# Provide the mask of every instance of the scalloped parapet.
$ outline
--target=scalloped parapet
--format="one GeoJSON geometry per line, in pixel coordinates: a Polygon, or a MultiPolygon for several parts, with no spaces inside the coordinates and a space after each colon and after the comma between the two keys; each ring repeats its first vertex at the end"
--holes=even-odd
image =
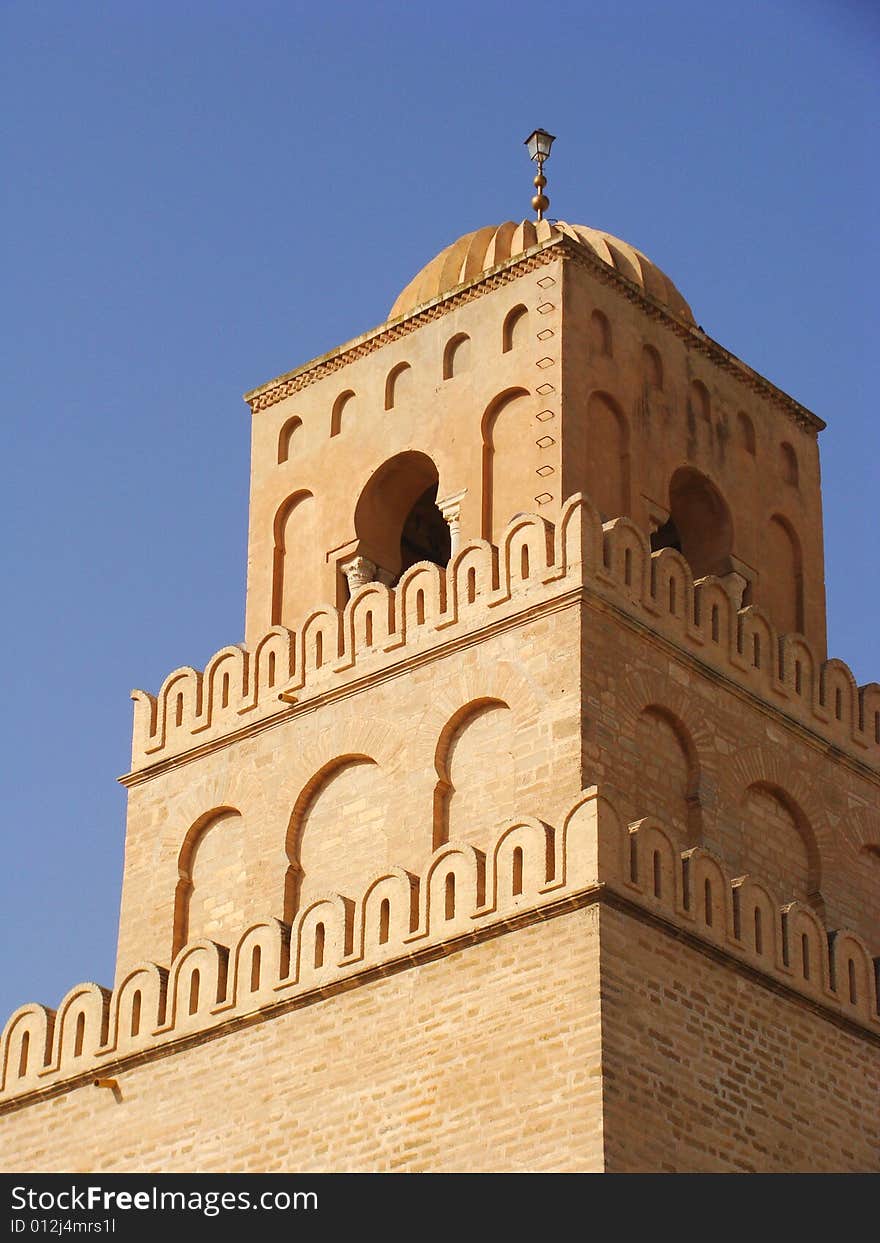
{"type": "Polygon", "coordinates": [[[342,611],[325,605],[307,614],[295,630],[274,626],[252,650],[236,645],[217,652],[203,672],[186,667],[169,674],[157,696],[134,690],[133,773],[237,734],[266,719],[294,711],[297,705],[335,691],[520,614],[551,606],[569,592],[580,590],[602,598],[834,746],[880,768],[880,684],[858,687],[848,667],[838,659],[821,662],[803,635],[779,635],[767,615],[754,606],[739,608],[737,583],[710,576],[694,581],[688,563],[673,549],[651,552],[647,535],[626,517],[602,523],[589,497],[578,493],[567,501],[556,527],[537,515],[518,515],[507,527],[497,547],[479,539],[465,544],[445,569],[425,562],[411,567],[393,589],[371,582],[358,589],[342,611]]]}
{"type": "Polygon", "coordinates": [[[877,964],[863,940],[848,931],[828,930],[809,906],[785,901],[754,877],[730,875],[717,858],[701,847],[678,851],[666,826],[652,818],[625,825],[607,796],[595,787],[583,792],[556,827],[531,817],[506,823],[486,852],[448,842],[433,852],[417,876],[400,868],[377,875],[355,898],[332,892],[314,900],[288,925],[272,918],[249,926],[232,946],[201,940],[183,946],[168,969],[147,962],[133,968],[112,993],[92,983],[72,988],[55,1013],[38,1005],[23,1006],[11,1016],[0,1039],[0,1100],[29,1096],[53,1085],[125,1066],[125,1060],[294,1001],[303,1004],[387,971],[416,966],[442,949],[446,952],[605,897],[628,903],[835,1014],[880,1035],[877,964]]]}

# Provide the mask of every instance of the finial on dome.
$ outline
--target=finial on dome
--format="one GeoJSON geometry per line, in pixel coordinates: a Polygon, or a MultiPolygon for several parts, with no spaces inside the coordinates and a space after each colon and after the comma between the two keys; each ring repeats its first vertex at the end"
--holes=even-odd
{"type": "Polygon", "coordinates": [[[543,192],[547,182],[543,172],[544,161],[549,158],[551,147],[556,138],[545,130],[538,128],[525,141],[531,160],[538,164],[538,172],[532,181],[538,192],[532,197],[532,207],[537,213],[538,222],[543,219],[543,214],[549,206],[549,199],[543,192]]]}

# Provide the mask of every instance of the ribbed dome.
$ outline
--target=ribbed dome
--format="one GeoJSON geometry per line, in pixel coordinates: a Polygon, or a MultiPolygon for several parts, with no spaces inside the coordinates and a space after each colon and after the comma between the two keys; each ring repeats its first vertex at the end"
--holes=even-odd
{"type": "Polygon", "coordinates": [[[408,313],[423,303],[434,300],[458,285],[478,278],[481,274],[537,245],[565,236],[583,246],[676,315],[690,323],[695,322],[690,308],[670,279],[643,254],[627,243],[601,231],[577,224],[524,221],[518,224],[507,222],[498,226],[488,226],[463,236],[432,259],[401,292],[390,310],[389,319],[408,313]]]}

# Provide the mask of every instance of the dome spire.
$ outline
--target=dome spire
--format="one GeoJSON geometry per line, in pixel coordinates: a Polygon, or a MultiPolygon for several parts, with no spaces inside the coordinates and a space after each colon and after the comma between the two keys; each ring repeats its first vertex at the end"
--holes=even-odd
{"type": "Polygon", "coordinates": [[[537,219],[540,223],[543,219],[543,214],[549,206],[549,199],[543,192],[547,182],[543,172],[544,161],[549,158],[551,147],[556,138],[543,129],[538,128],[526,139],[524,144],[528,147],[530,159],[538,164],[538,170],[533,182],[537,190],[531,201],[531,205],[537,213],[537,219]]]}

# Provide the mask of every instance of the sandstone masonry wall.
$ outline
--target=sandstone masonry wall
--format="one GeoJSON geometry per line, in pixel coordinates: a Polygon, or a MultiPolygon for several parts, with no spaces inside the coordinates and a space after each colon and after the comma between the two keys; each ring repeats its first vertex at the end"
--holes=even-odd
{"type": "Polygon", "coordinates": [[[601,908],[604,1120],[608,1172],[880,1172],[880,1061],[878,1050],[805,1006],[754,982],[658,927],[621,910],[601,908]]]}

